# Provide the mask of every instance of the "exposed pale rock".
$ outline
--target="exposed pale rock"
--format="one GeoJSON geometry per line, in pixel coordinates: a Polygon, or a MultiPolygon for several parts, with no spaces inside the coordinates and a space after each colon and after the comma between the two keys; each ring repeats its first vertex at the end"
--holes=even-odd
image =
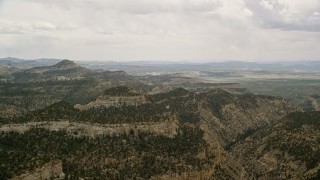
{"type": "Polygon", "coordinates": [[[46,164],[41,168],[40,169],[36,169],[34,172],[23,174],[19,176],[12,178],[14,180],[37,180],[54,179],[58,180],[60,179],[64,179],[64,175],[65,176],[62,170],[62,161],[60,160],[54,160],[56,161],[52,161],[46,164]]]}

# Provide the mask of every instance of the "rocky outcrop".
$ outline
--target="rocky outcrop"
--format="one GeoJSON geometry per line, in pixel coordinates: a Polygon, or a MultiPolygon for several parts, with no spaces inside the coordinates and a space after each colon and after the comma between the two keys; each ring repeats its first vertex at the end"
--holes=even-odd
{"type": "Polygon", "coordinates": [[[53,179],[57,180],[62,179],[64,179],[64,175],[65,176],[62,170],[62,161],[58,160],[54,160],[56,161],[52,161],[44,165],[42,168],[38,169],[37,169],[33,172],[28,173],[12,178],[12,180],[40,180],[53,179]]]}
{"type": "Polygon", "coordinates": [[[316,94],[310,96],[308,96],[308,101],[309,99],[311,106],[312,104],[313,110],[318,111],[320,111],[320,95],[316,94]]]}
{"type": "Polygon", "coordinates": [[[130,87],[124,86],[117,86],[108,89],[103,92],[103,94],[97,97],[96,100],[84,105],[78,104],[75,105],[74,108],[82,110],[87,110],[93,108],[105,107],[106,108],[111,107],[132,106],[136,106],[148,103],[150,103],[150,102],[144,95],[140,95],[136,90],[130,87]]]}
{"type": "Polygon", "coordinates": [[[37,122],[31,122],[19,124],[8,124],[0,126],[0,132],[8,132],[12,131],[20,133],[24,133],[32,128],[44,128],[53,131],[65,130],[75,137],[80,137],[84,136],[95,137],[103,135],[114,135],[134,133],[140,133],[142,132],[147,133],[151,133],[157,135],[162,135],[170,137],[174,137],[177,133],[177,130],[179,127],[178,119],[174,116],[170,116],[172,117],[167,117],[166,121],[160,122],[149,122],[133,123],[129,124],[125,123],[121,124],[100,124],[94,123],[96,124],[86,123],[78,123],[66,121],[37,122]]]}
{"type": "Polygon", "coordinates": [[[77,109],[83,110],[87,110],[91,108],[104,107],[109,107],[113,106],[117,107],[124,106],[135,106],[148,103],[149,102],[146,98],[145,96],[120,96],[116,97],[112,96],[107,96],[103,95],[98,97],[96,97],[98,98],[94,101],[84,105],[78,104],[77,103],[74,107],[77,109]]]}

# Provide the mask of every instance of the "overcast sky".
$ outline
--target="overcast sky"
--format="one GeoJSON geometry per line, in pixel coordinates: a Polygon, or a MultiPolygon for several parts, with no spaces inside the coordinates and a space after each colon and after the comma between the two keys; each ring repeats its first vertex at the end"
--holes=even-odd
{"type": "Polygon", "coordinates": [[[119,61],[142,60],[220,61],[225,60],[272,61],[307,60],[320,60],[320,0],[315,0],[0,0],[0,57],[15,57],[31,59],[36,58],[66,58],[76,60],[115,60],[119,61]]]}

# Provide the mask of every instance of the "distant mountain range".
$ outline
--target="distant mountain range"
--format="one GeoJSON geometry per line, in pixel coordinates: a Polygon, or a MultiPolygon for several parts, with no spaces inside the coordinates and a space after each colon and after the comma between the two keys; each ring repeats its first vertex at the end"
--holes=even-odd
{"type": "Polygon", "coordinates": [[[61,61],[60,59],[42,59],[28,60],[16,58],[8,57],[4,58],[1,58],[0,61],[0,65],[17,67],[18,68],[29,68],[41,66],[48,66],[53,65],[61,61]]]}
{"type": "MultiPolygon", "coordinates": [[[[147,72],[159,72],[164,71],[168,72],[191,71],[219,70],[250,70],[273,71],[284,71],[307,72],[320,72],[320,61],[301,61],[289,62],[267,63],[251,62],[237,61],[215,62],[200,63],[184,62],[171,62],[149,61],[120,62],[110,61],[95,61],[89,60],[87,61],[79,61],[76,63],[87,68],[98,69],[118,70],[122,70],[130,73],[147,72]]],[[[41,66],[50,66],[55,64],[61,61],[61,59],[43,59],[27,60],[9,57],[0,59],[0,66],[6,66],[18,68],[29,68],[41,66]]]]}

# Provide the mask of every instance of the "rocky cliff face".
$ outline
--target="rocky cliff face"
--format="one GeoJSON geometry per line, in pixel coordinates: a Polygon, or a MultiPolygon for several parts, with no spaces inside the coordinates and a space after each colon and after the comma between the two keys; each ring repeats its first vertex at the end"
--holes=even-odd
{"type": "Polygon", "coordinates": [[[116,97],[112,96],[108,96],[102,95],[104,96],[100,96],[94,101],[84,105],[79,104],[75,105],[75,108],[82,110],[87,110],[91,108],[106,107],[106,108],[114,106],[116,107],[127,106],[135,106],[148,103],[149,102],[146,98],[145,96],[129,96],[131,97],[122,96],[116,97]]]}
{"type": "Polygon", "coordinates": [[[57,180],[62,179],[64,179],[65,176],[62,170],[62,161],[58,160],[54,160],[56,161],[52,161],[46,164],[41,168],[37,169],[33,172],[28,173],[12,178],[14,180],[40,180],[53,179],[57,180]]]}
{"type": "Polygon", "coordinates": [[[156,135],[161,135],[169,137],[173,137],[177,135],[177,130],[179,127],[179,125],[177,117],[173,115],[174,116],[167,116],[166,121],[160,122],[142,122],[138,123],[108,124],[99,124],[68,122],[70,121],[61,121],[39,122],[32,122],[16,124],[8,124],[0,126],[0,132],[13,132],[24,133],[28,131],[33,128],[42,128],[46,129],[50,131],[65,131],[69,134],[75,137],[88,137],[92,138],[99,137],[103,135],[110,135],[108,136],[117,135],[122,135],[132,133],[136,134],[141,133],[150,133],[156,135]]]}

